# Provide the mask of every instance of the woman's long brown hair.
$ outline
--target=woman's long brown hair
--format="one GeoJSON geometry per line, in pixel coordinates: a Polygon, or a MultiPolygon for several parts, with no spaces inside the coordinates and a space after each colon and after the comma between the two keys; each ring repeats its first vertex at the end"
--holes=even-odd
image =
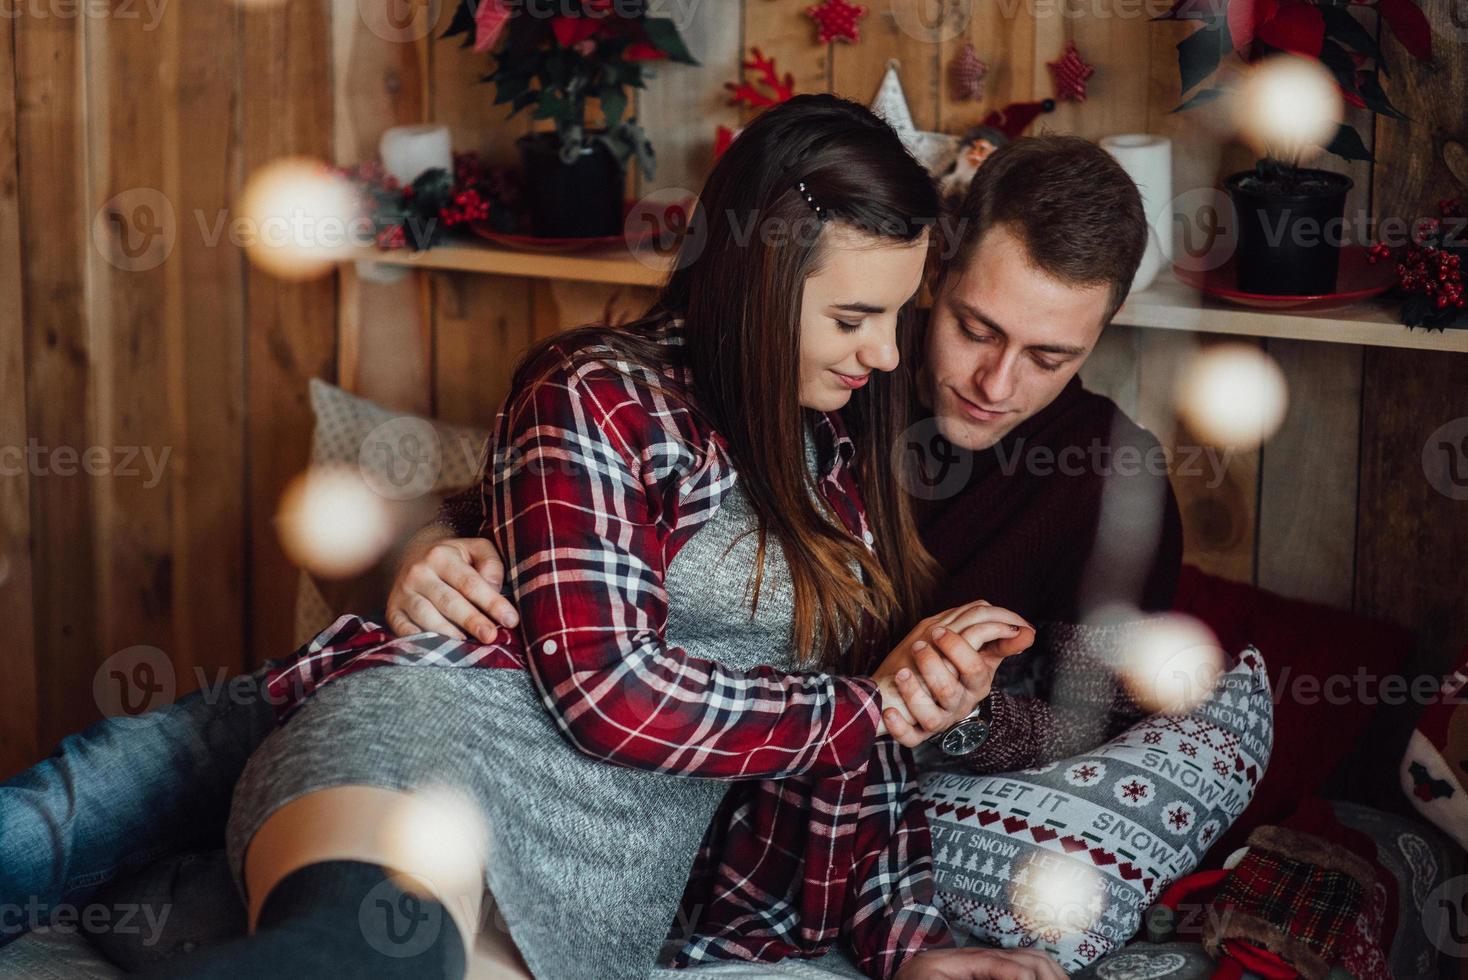
{"type": "MultiPolygon", "coordinates": [[[[756,604],[769,534],[779,540],[793,583],[796,648],[801,664],[842,673],[866,673],[872,649],[852,637],[891,639],[921,610],[935,578],[936,564],[919,539],[912,508],[895,467],[908,455],[891,451],[908,424],[913,371],[909,362],[893,372],[875,372],[866,387],[854,393],[842,416],[856,447],[857,477],[874,541],[875,557],[825,511],[805,462],[804,436],[809,413],[799,405],[799,336],[804,283],[823,261],[824,225],[795,186],[802,181],[827,218],[889,242],[913,242],[937,223],[940,204],[931,180],[890,127],[861,105],[829,95],[798,96],[757,118],[719,159],[699,198],[701,232],[687,236],[676,269],[646,317],[618,331],[586,327],[595,340],[642,364],[666,357],[653,335],[669,318],[682,317],[684,342],[693,377],[696,407],[722,436],[759,520],[758,560],[751,593],[756,604]]],[[[904,310],[898,332],[904,360],[915,352],[911,310],[904,310]]],[[[593,338],[560,336],[553,341],[564,348],[593,338]]]]}

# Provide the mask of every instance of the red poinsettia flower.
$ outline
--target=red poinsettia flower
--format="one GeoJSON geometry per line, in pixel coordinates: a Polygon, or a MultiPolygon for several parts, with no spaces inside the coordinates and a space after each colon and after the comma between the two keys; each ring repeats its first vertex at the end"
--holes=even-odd
{"type": "Polygon", "coordinates": [[[475,41],[473,49],[476,53],[485,53],[491,50],[498,41],[505,26],[513,12],[512,6],[505,0],[481,0],[475,15],[475,41]]]}
{"type": "Polygon", "coordinates": [[[564,48],[573,48],[587,40],[593,39],[603,27],[603,21],[589,17],[560,15],[552,19],[551,25],[558,44],[564,48]]]}
{"type": "Polygon", "coordinates": [[[645,61],[667,59],[668,53],[645,41],[636,41],[625,50],[623,56],[627,61],[645,61]]]}
{"type": "Polygon", "coordinates": [[[1255,32],[1256,38],[1272,47],[1314,59],[1320,57],[1325,35],[1324,17],[1317,6],[1297,0],[1284,0],[1271,18],[1259,24],[1255,32]]]}

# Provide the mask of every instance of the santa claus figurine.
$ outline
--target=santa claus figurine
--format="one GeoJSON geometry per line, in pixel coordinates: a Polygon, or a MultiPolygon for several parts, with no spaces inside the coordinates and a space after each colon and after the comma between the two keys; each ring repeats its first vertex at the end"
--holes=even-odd
{"type": "Polygon", "coordinates": [[[1022,135],[1025,129],[1040,115],[1054,110],[1055,102],[1052,98],[1037,102],[1014,103],[1001,110],[994,110],[979,124],[969,129],[962,136],[954,162],[939,178],[939,189],[944,201],[954,207],[960,203],[980,165],[996,150],[1022,135]]]}

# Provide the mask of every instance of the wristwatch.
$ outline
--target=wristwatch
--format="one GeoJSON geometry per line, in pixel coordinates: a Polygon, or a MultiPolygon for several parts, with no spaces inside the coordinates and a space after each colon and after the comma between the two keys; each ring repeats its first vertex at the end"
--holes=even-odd
{"type": "Polygon", "coordinates": [[[986,695],[969,715],[943,733],[939,743],[940,748],[944,754],[950,757],[966,756],[976,751],[986,740],[989,734],[992,716],[990,696],[986,695]]]}

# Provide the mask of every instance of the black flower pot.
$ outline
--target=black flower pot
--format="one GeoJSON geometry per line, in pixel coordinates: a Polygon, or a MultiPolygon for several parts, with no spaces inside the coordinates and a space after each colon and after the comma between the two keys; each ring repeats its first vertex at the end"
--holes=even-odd
{"type": "Polygon", "coordinates": [[[516,142],[523,162],[525,190],[532,231],[535,236],[551,238],[586,238],[618,235],[623,231],[625,170],[610,149],[600,141],[588,143],[572,163],[565,163],[560,154],[560,142],[556,133],[546,132],[522,137],[516,142]]]}
{"type": "Polygon", "coordinates": [[[1344,202],[1354,182],[1345,175],[1313,168],[1263,174],[1253,170],[1235,173],[1224,181],[1239,219],[1236,264],[1239,290],[1253,294],[1302,296],[1331,294],[1336,291],[1340,252],[1344,237],[1344,202]]]}

